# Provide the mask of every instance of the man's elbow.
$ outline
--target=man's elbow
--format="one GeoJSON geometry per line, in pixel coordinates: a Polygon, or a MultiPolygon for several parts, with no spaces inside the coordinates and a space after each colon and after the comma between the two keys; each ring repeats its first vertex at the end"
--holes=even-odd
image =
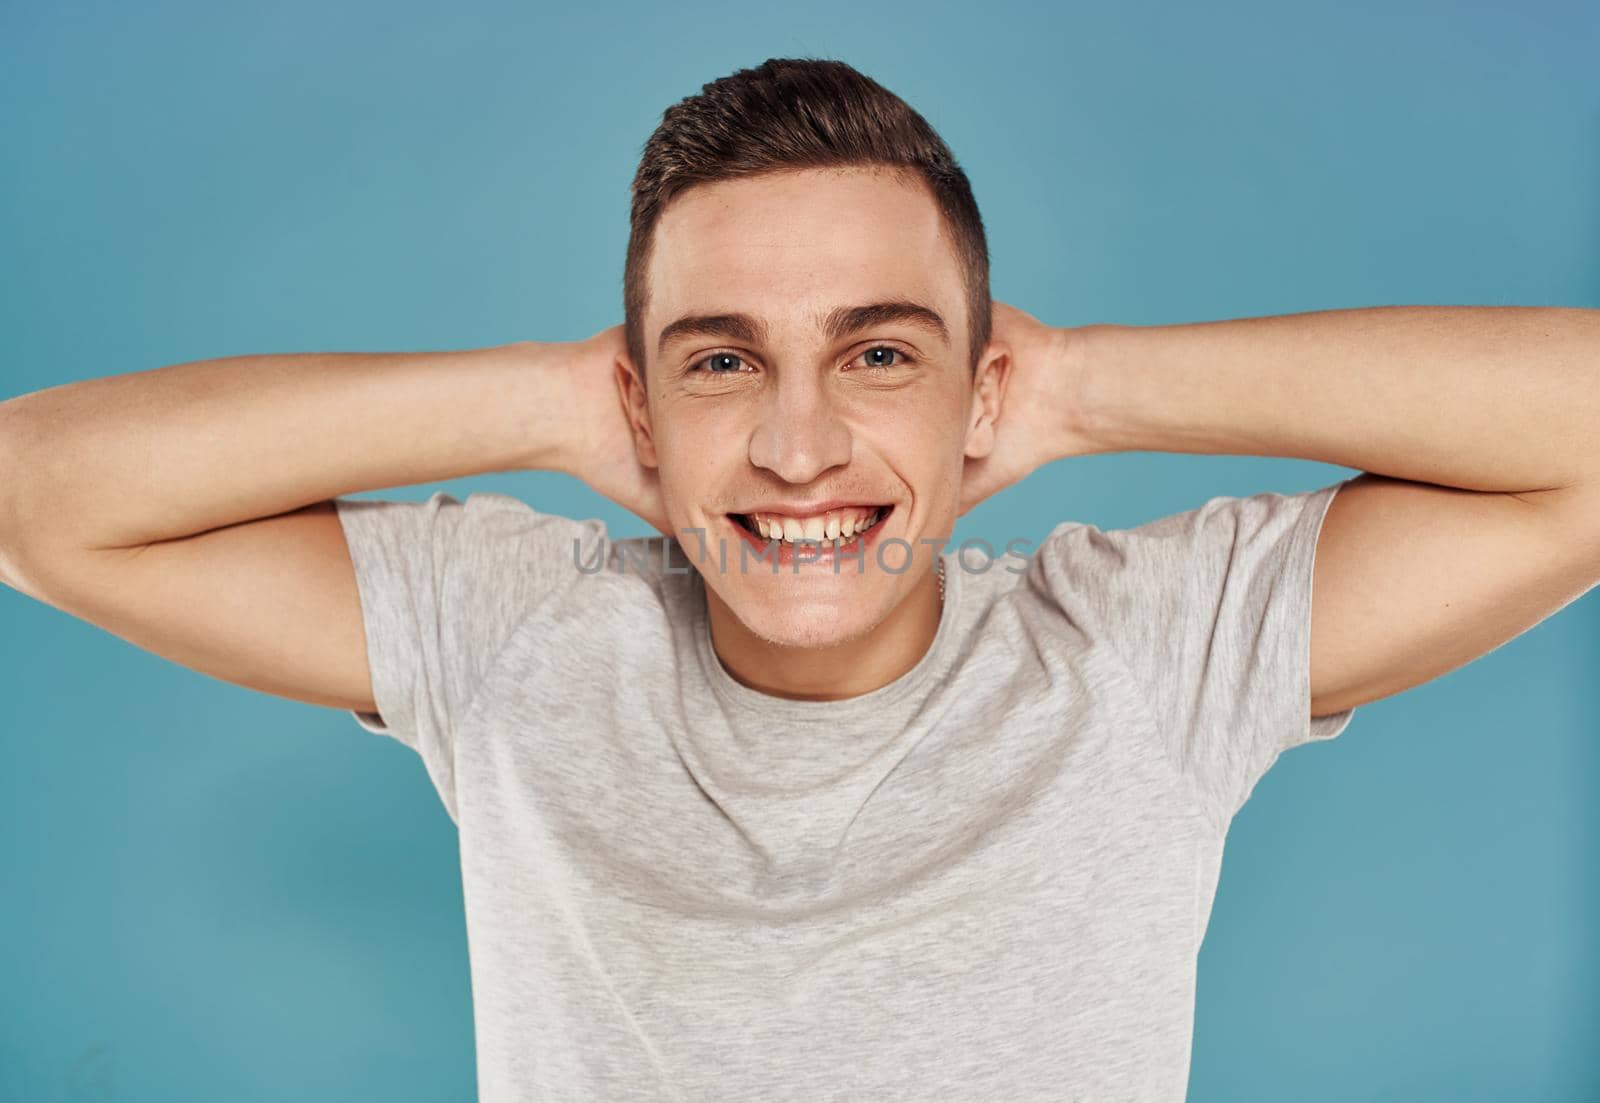
{"type": "Polygon", "coordinates": [[[0,556],[10,543],[14,533],[20,526],[17,500],[20,493],[18,486],[23,474],[16,436],[16,404],[14,399],[0,402],[0,556]]]}
{"type": "Polygon", "coordinates": [[[26,565],[27,519],[24,505],[27,473],[17,400],[0,401],[0,583],[33,597],[40,598],[38,587],[26,565]]]}

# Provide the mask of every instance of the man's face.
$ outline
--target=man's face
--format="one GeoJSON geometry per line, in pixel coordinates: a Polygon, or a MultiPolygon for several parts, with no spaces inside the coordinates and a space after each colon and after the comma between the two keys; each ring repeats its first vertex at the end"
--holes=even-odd
{"type": "Polygon", "coordinates": [[[657,223],[648,277],[649,305],[643,325],[647,350],[647,401],[632,390],[641,461],[658,467],[664,503],[675,537],[706,580],[709,602],[721,601],[753,634],[781,646],[827,647],[866,635],[921,581],[955,522],[965,455],[987,450],[989,416],[975,391],[969,364],[965,283],[933,197],[918,180],[886,171],[853,168],[793,171],[699,186],[677,197],[657,223]],[[821,543],[770,540],[772,533],[821,537],[821,543]]]}

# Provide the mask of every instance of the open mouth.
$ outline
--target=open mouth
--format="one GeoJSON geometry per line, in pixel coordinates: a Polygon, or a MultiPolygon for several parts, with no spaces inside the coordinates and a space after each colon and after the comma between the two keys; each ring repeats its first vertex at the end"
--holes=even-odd
{"type": "Polygon", "coordinates": [[[795,518],[764,514],[728,514],[729,519],[758,543],[776,542],[782,547],[804,546],[837,549],[849,546],[861,538],[870,539],[880,531],[895,509],[892,504],[833,511],[821,517],[795,518]]]}

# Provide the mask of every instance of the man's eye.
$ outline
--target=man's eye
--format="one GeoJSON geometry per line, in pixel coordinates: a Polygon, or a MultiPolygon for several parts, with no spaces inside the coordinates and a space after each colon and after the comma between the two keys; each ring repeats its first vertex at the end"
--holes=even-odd
{"type": "Polygon", "coordinates": [[[880,369],[906,366],[911,362],[911,358],[901,350],[890,346],[875,346],[865,351],[861,356],[867,368],[876,368],[880,369]],[[888,354],[887,358],[877,354],[888,354]]]}
{"type": "Polygon", "coordinates": [[[738,374],[740,369],[736,366],[744,363],[741,357],[730,353],[716,353],[702,358],[691,365],[691,369],[703,369],[709,374],[738,374]]]}

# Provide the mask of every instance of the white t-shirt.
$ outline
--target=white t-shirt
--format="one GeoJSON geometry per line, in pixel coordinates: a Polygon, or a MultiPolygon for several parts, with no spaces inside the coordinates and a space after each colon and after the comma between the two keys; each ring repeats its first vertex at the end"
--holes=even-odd
{"type": "Polygon", "coordinates": [[[673,545],[675,571],[661,570],[663,539],[607,542],[604,524],[542,513],[505,494],[435,495],[423,502],[339,499],[339,513],[356,569],[377,712],[357,720],[416,749],[459,831],[480,1089],[487,1103],[533,1100],[1002,1100],[1182,1100],[1188,1079],[1197,965],[1230,821],[1281,751],[1341,733],[1353,712],[1309,717],[1310,600],[1315,541],[1338,483],[1312,492],[1213,498],[1196,509],[1121,531],[1063,522],[1026,558],[946,554],[947,596],[935,642],[912,670],[871,694],[834,702],[776,699],[735,682],[710,647],[703,581],[673,545]]]}

